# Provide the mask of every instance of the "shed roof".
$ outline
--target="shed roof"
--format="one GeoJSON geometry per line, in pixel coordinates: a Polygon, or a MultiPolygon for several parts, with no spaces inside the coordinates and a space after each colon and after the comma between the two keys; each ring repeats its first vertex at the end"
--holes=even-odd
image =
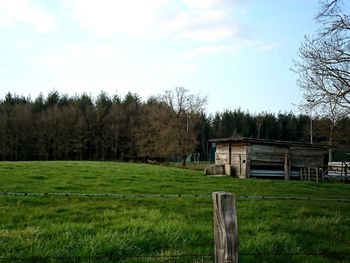
{"type": "Polygon", "coordinates": [[[224,142],[230,142],[234,144],[236,144],[243,143],[248,145],[255,144],[265,145],[280,146],[284,146],[288,147],[293,146],[297,146],[311,148],[319,148],[328,149],[329,147],[330,146],[319,144],[314,144],[302,142],[290,141],[271,140],[267,139],[257,139],[245,137],[237,138],[229,137],[231,138],[224,138],[210,139],[209,142],[213,142],[217,143],[224,142]]]}

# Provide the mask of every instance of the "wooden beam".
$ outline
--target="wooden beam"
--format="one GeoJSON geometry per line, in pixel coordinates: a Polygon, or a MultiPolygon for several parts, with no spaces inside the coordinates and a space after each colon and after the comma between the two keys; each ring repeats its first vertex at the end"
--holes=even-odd
{"type": "Polygon", "coordinates": [[[250,166],[251,162],[247,154],[246,158],[245,167],[246,175],[245,173],[245,178],[250,178],[250,166]]]}
{"type": "Polygon", "coordinates": [[[231,157],[232,153],[232,145],[230,141],[229,146],[229,165],[231,165],[232,159],[232,155],[231,157]]]}
{"type": "Polygon", "coordinates": [[[290,168],[291,170],[290,163],[290,155],[288,151],[286,151],[284,155],[284,170],[285,180],[290,180],[290,168]]]}
{"type": "Polygon", "coordinates": [[[300,179],[303,180],[303,168],[300,168],[300,179]]]}

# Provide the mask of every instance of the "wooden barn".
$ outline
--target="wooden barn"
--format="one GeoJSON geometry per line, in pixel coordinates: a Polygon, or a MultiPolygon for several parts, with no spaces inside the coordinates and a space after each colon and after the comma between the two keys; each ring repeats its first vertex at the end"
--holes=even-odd
{"type": "MultiPolygon", "coordinates": [[[[215,160],[216,168],[222,167],[222,174],[231,175],[235,175],[241,178],[257,177],[274,178],[280,177],[287,180],[295,178],[312,177],[318,180],[318,176],[322,176],[322,170],[327,167],[328,157],[328,147],[323,145],[297,142],[280,141],[272,140],[244,138],[235,139],[233,138],[226,138],[222,139],[214,139],[209,141],[216,147],[215,160]]],[[[210,175],[210,169],[206,172],[210,175]]]]}

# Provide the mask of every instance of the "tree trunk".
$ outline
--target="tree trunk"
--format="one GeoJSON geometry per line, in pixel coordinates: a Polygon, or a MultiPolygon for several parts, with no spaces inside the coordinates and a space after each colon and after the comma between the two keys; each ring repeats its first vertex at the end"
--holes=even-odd
{"type": "Polygon", "coordinates": [[[334,124],[331,124],[329,136],[328,145],[329,145],[328,156],[329,159],[328,160],[330,163],[332,160],[332,147],[331,149],[332,144],[332,140],[334,128],[334,124]]]}
{"type": "Polygon", "coordinates": [[[182,160],[182,166],[184,166],[185,168],[186,164],[187,155],[185,155],[187,154],[183,155],[182,160]]]}

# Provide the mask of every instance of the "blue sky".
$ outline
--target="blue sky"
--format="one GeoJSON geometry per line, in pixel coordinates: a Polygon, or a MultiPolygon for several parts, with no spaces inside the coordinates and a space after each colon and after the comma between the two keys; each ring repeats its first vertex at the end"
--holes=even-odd
{"type": "Polygon", "coordinates": [[[0,0],[0,99],[8,92],[35,98],[41,91],[45,96],[52,89],[71,95],[86,93],[96,96],[102,89],[111,95],[116,94],[123,96],[129,91],[139,94],[143,99],[178,86],[183,86],[195,94],[208,95],[207,113],[213,112],[239,108],[254,113],[263,112],[298,111],[293,105],[301,101],[301,92],[296,84],[296,75],[290,70],[304,35],[315,31],[316,25],[313,19],[318,10],[318,0],[122,0],[63,0],[59,1],[43,0],[0,0]]]}

